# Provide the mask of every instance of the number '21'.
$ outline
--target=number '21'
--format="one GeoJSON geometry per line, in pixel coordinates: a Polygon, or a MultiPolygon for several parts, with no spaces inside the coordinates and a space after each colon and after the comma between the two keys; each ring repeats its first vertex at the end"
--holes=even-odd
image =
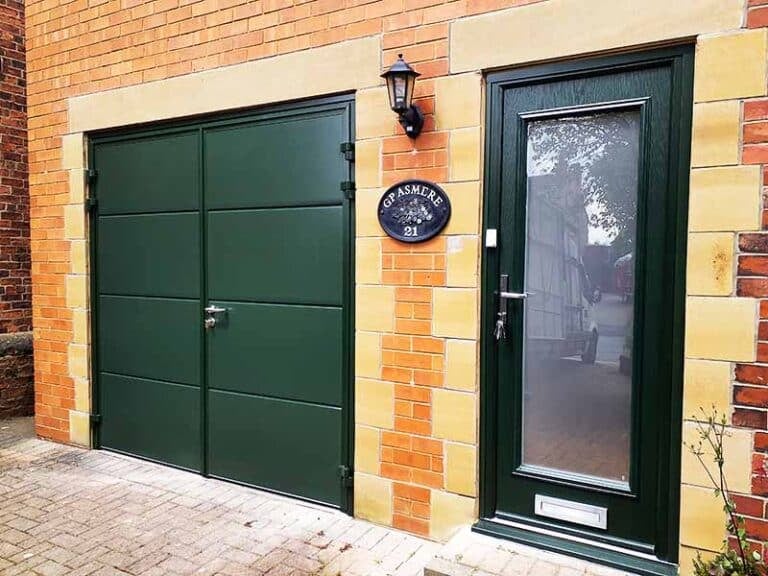
{"type": "Polygon", "coordinates": [[[418,227],[416,226],[405,226],[404,229],[404,237],[414,237],[418,236],[418,227]]]}

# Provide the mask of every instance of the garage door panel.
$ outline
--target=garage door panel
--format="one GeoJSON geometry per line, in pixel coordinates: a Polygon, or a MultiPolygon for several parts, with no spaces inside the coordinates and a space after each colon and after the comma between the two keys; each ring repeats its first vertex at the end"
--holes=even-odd
{"type": "Polygon", "coordinates": [[[102,447],[339,507],[348,503],[349,489],[342,487],[338,466],[348,463],[347,380],[349,376],[348,312],[352,207],[340,185],[351,178],[351,166],[340,146],[352,138],[351,99],[333,98],[312,102],[119,134],[94,135],[91,159],[97,177],[90,183],[95,199],[94,367],[98,381],[100,423],[97,441],[102,447]],[[209,306],[224,307],[228,312],[203,312],[209,306]]]}
{"type": "Polygon", "coordinates": [[[215,301],[214,305],[229,309],[224,322],[209,333],[208,339],[209,377],[208,381],[211,388],[305,401],[340,407],[341,403],[343,314],[340,308],[293,305],[256,304],[215,301]]]}
{"type": "Polygon", "coordinates": [[[212,475],[233,479],[245,483],[336,505],[340,503],[340,486],[337,467],[341,464],[341,409],[212,390],[209,394],[209,468],[212,475]]]}
{"type": "Polygon", "coordinates": [[[345,179],[347,165],[339,149],[346,119],[340,110],[328,112],[276,117],[250,124],[210,130],[205,133],[205,179],[207,208],[245,208],[342,203],[344,198],[338,184],[345,179]]]}
{"type": "Polygon", "coordinates": [[[139,215],[100,217],[99,222],[99,238],[98,265],[100,272],[99,290],[102,294],[129,295],[148,295],[166,297],[198,298],[200,290],[200,251],[199,214],[195,213],[139,215]]]}
{"type": "Polygon", "coordinates": [[[208,294],[211,299],[261,302],[342,305],[343,257],[343,209],[339,207],[315,207],[263,210],[249,210],[208,212],[208,294]]]}
{"type": "Polygon", "coordinates": [[[197,210],[200,202],[199,145],[198,130],[188,132],[103,143],[95,149],[95,163],[98,169],[98,185],[99,211],[101,215],[113,214],[197,210]]]}
{"type": "Polygon", "coordinates": [[[197,386],[200,379],[200,313],[198,301],[139,297],[101,296],[99,300],[99,369],[104,372],[135,376],[197,386]]]}
{"type": "Polygon", "coordinates": [[[105,447],[199,471],[200,457],[200,388],[136,378],[102,373],[100,380],[101,392],[104,407],[102,415],[101,444],[105,447]]]}

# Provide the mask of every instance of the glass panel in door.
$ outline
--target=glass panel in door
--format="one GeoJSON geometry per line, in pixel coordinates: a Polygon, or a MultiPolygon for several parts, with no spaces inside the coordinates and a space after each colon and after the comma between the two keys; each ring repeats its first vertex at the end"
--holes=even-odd
{"type": "Polygon", "coordinates": [[[589,483],[620,485],[628,488],[630,479],[632,408],[633,304],[640,133],[640,113],[638,109],[530,121],[527,130],[527,229],[525,263],[525,290],[530,293],[525,304],[522,403],[523,409],[522,466],[548,476],[576,477],[589,483]]]}

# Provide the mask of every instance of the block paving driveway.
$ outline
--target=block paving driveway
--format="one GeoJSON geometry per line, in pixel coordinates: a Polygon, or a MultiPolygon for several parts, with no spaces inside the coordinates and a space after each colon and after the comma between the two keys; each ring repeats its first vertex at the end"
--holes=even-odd
{"type": "Polygon", "coordinates": [[[34,439],[30,419],[0,420],[0,575],[26,574],[47,576],[126,575],[197,575],[302,576],[310,574],[364,576],[417,576],[437,551],[437,544],[353,519],[343,514],[243,487],[101,451],[88,451],[34,439]]]}

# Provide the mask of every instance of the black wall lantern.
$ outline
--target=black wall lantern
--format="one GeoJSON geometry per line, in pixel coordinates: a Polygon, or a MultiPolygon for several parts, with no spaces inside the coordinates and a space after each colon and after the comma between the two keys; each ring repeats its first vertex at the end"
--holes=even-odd
{"type": "Polygon", "coordinates": [[[424,115],[418,106],[412,104],[416,77],[421,76],[407,63],[403,59],[400,53],[398,59],[387,72],[380,76],[386,79],[391,109],[398,114],[400,123],[403,127],[407,136],[415,139],[420,133],[424,123],[424,115]]]}

